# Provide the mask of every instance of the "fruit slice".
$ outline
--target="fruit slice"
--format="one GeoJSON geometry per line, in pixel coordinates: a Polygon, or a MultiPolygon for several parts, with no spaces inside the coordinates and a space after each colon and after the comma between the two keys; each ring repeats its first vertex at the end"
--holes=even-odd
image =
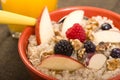
{"type": "Polygon", "coordinates": [[[63,23],[67,16],[67,15],[63,17],[57,22],[59,23],[63,23]]]}
{"type": "Polygon", "coordinates": [[[85,62],[88,67],[89,62],[91,58],[95,53],[89,53],[86,55],[86,59],[85,62]]]}
{"type": "Polygon", "coordinates": [[[42,61],[40,65],[40,67],[45,68],[51,69],[54,70],[67,70],[71,71],[81,68],[85,67],[80,63],[72,58],[66,56],[60,55],[53,55],[51,56],[50,56],[42,61]]]}
{"type": "Polygon", "coordinates": [[[115,43],[116,42],[120,42],[120,32],[116,31],[108,30],[104,31],[100,31],[95,33],[94,36],[94,40],[96,43],[103,42],[101,41],[106,42],[110,42],[115,43]]]}
{"type": "Polygon", "coordinates": [[[67,15],[66,19],[64,21],[62,28],[62,35],[65,36],[67,36],[65,34],[68,29],[74,25],[72,24],[79,23],[79,25],[82,20],[84,16],[84,11],[82,10],[77,10],[75,11],[74,11],[67,15]]]}
{"type": "Polygon", "coordinates": [[[105,55],[101,54],[94,54],[90,59],[88,65],[89,68],[96,69],[100,69],[102,66],[103,68],[103,66],[107,59],[105,55]]]}
{"type": "Polygon", "coordinates": [[[52,24],[49,14],[47,7],[45,7],[40,17],[40,18],[37,23],[35,30],[36,38],[37,38],[37,42],[38,44],[43,43],[48,43],[50,39],[54,36],[54,32],[52,26],[52,24]]]}

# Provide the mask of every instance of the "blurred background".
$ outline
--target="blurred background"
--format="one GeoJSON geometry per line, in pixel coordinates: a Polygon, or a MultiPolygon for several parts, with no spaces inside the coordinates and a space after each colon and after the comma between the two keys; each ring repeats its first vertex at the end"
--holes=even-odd
{"type": "MultiPolygon", "coordinates": [[[[0,80],[32,80],[30,76],[25,67],[20,59],[20,58],[18,54],[17,46],[18,40],[11,37],[10,33],[7,26],[5,25],[0,25],[0,80]]],[[[119,14],[120,14],[120,0],[58,0],[57,8],[62,8],[72,6],[93,6],[103,8],[114,11],[115,12],[119,14]]]]}
{"type": "Polygon", "coordinates": [[[120,0],[59,0],[58,4],[58,8],[66,7],[71,6],[93,6],[107,9],[114,11],[118,13],[120,13],[120,0]]]}

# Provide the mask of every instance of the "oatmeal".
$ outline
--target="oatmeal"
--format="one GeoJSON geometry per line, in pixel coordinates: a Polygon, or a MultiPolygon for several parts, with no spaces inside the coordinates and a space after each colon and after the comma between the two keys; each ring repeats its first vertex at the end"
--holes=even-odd
{"type": "MultiPolygon", "coordinates": [[[[29,60],[34,67],[38,70],[50,76],[54,77],[59,80],[106,80],[119,74],[120,74],[120,37],[117,35],[120,35],[120,31],[113,25],[114,22],[106,17],[98,16],[94,16],[90,18],[83,18],[80,23],[76,23],[69,28],[66,32],[66,36],[63,36],[62,29],[64,22],[67,17],[64,17],[65,19],[58,23],[53,21],[52,24],[52,28],[54,32],[55,36],[51,38],[51,39],[48,43],[44,43],[39,45],[37,44],[36,37],[35,35],[31,35],[29,39],[29,42],[27,51],[27,55],[29,60]],[[56,68],[56,66],[51,66],[53,67],[48,66],[48,67],[45,66],[41,67],[41,65],[42,61],[47,60],[47,58],[53,55],[63,55],[68,57],[64,57],[66,58],[70,58],[69,57],[76,61],[75,62],[76,68],[70,68],[73,66],[69,66],[71,67],[67,66],[68,69],[64,68],[64,66],[66,63],[56,68]],[[82,64],[81,65],[80,67],[78,63],[82,64]],[[112,36],[112,38],[108,37],[111,36],[112,36]]],[[[57,57],[55,59],[57,60],[64,59],[65,58],[58,57],[60,59],[56,59],[57,57]]],[[[52,58],[47,61],[50,62],[48,61],[53,59],[52,58]]],[[[45,63],[48,65],[52,65],[48,63],[49,64],[45,63]]],[[[71,60],[67,60],[69,61],[73,61],[71,60]]],[[[51,64],[55,64],[57,63],[53,63],[51,64]]],[[[69,62],[68,61],[68,65],[69,65],[69,62]]]]}

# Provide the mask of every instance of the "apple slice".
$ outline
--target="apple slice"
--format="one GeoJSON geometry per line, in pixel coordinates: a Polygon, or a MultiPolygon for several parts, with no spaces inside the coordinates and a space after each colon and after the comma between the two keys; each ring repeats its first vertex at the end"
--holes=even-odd
{"type": "Polygon", "coordinates": [[[71,71],[81,68],[85,67],[83,66],[84,65],[80,63],[76,60],[72,58],[62,55],[54,55],[50,56],[42,61],[40,65],[40,67],[45,68],[51,69],[54,70],[67,70],[71,71]]]}
{"type": "Polygon", "coordinates": [[[63,17],[57,22],[59,23],[63,23],[67,16],[67,15],[63,17]]]}
{"type": "Polygon", "coordinates": [[[90,68],[95,69],[99,70],[98,69],[102,68],[105,63],[107,59],[107,57],[105,55],[101,54],[94,54],[90,59],[87,67],[90,68]]]}
{"type": "Polygon", "coordinates": [[[72,24],[79,23],[79,25],[82,20],[84,16],[84,11],[82,10],[76,10],[67,15],[66,19],[64,21],[62,28],[62,34],[65,38],[66,36],[66,34],[65,34],[68,29],[74,25],[72,24]]]}
{"type": "Polygon", "coordinates": [[[110,42],[115,43],[116,42],[120,42],[120,32],[118,31],[107,30],[105,31],[101,31],[97,32],[93,35],[94,37],[94,42],[98,43],[101,42],[110,42]]]}
{"type": "Polygon", "coordinates": [[[35,31],[37,42],[38,44],[43,43],[48,43],[53,36],[54,36],[54,32],[52,26],[52,24],[49,14],[47,7],[45,7],[36,25],[35,31]]]}
{"type": "Polygon", "coordinates": [[[95,53],[88,53],[86,56],[86,60],[85,61],[87,67],[91,58],[95,53]]]}

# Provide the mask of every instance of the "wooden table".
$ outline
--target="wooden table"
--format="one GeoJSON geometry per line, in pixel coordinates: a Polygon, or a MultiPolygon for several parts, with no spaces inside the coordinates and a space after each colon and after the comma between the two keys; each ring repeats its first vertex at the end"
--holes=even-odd
{"type": "MultiPolygon", "coordinates": [[[[18,47],[18,40],[11,37],[10,33],[6,25],[0,25],[0,80],[32,80],[24,65],[21,60],[18,54],[17,45],[18,47]]],[[[71,6],[92,6],[99,7],[111,10],[117,13],[120,13],[120,0],[59,0],[58,4],[58,8],[61,8],[71,6]]]]}

